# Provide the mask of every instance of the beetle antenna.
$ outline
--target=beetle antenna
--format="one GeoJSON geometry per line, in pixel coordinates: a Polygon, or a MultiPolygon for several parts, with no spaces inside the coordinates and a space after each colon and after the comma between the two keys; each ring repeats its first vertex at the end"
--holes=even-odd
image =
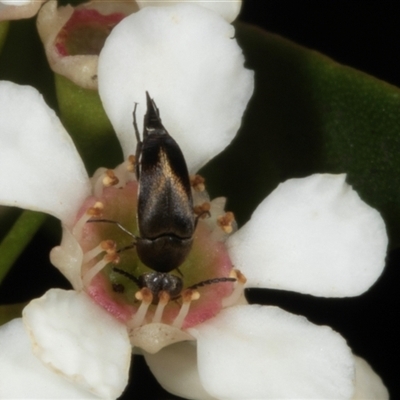
{"type": "Polygon", "coordinates": [[[226,277],[220,277],[218,278],[208,279],[193,285],[187,288],[193,290],[198,288],[201,287],[212,284],[224,282],[236,282],[237,280],[236,278],[226,277]]]}
{"type": "Polygon", "coordinates": [[[142,149],[143,143],[141,140],[137,124],[136,116],[136,112],[138,103],[136,102],[134,103],[133,118],[133,123],[135,134],[137,141],[135,159],[136,160],[135,165],[136,163],[135,170],[137,180],[139,180],[140,176],[139,160],[142,149]]]}
{"type": "Polygon", "coordinates": [[[133,124],[135,132],[135,135],[138,143],[142,142],[141,141],[139,132],[137,124],[136,115],[136,111],[138,104],[137,102],[134,103],[133,118],[133,124]]]}
{"type": "Polygon", "coordinates": [[[100,222],[111,223],[118,226],[120,229],[132,237],[136,242],[136,238],[137,239],[135,235],[125,228],[119,223],[116,221],[105,219],[91,219],[86,222],[92,223],[95,222],[100,222]]]}
{"type": "Polygon", "coordinates": [[[113,271],[118,273],[133,281],[135,284],[139,286],[139,279],[135,277],[135,276],[124,270],[120,269],[116,267],[112,267],[112,269],[113,271]]]}

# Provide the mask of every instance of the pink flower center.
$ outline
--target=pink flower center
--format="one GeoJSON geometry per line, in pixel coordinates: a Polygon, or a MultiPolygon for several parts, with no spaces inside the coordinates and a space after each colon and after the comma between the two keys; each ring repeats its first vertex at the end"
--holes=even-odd
{"type": "MultiPolygon", "coordinates": [[[[118,318],[127,323],[132,320],[144,303],[138,293],[140,289],[136,281],[128,276],[139,279],[144,273],[153,272],[140,261],[134,247],[118,252],[118,250],[131,245],[135,239],[114,223],[98,222],[87,222],[84,226],[80,243],[84,253],[88,254],[102,242],[106,240],[115,242],[117,258],[104,258],[104,252],[100,251],[91,259],[85,262],[82,269],[86,290],[96,302],[118,318]],[[85,275],[89,276],[91,271],[101,267],[101,271],[85,282],[85,275]],[[123,275],[120,271],[127,272],[123,275]]],[[[182,279],[184,293],[185,289],[202,282],[231,276],[232,266],[224,243],[212,231],[222,228],[215,225],[214,228],[204,220],[200,219],[194,235],[193,247],[184,264],[170,273],[182,279]]],[[[113,186],[104,188],[101,196],[87,198],[79,214],[79,218],[97,202],[101,202],[103,206],[100,216],[91,219],[105,219],[116,222],[135,236],[139,236],[136,219],[137,201],[137,181],[131,181],[119,188],[113,186]]],[[[223,281],[225,282],[209,283],[196,289],[196,299],[190,301],[190,308],[179,327],[185,329],[196,325],[216,315],[222,307],[223,299],[231,295],[235,282],[223,281]]],[[[160,310],[162,300],[152,298],[146,307],[145,314],[140,324],[147,324],[156,321],[171,325],[176,321],[185,301],[184,296],[179,295],[177,298],[167,299],[160,310]]]]}
{"type": "Polygon", "coordinates": [[[123,13],[115,13],[107,15],[100,14],[97,10],[91,9],[85,9],[75,9],[71,17],[60,31],[56,39],[55,44],[57,50],[61,56],[88,55],[98,55],[103,47],[105,41],[112,30],[125,16],[123,13]]]}

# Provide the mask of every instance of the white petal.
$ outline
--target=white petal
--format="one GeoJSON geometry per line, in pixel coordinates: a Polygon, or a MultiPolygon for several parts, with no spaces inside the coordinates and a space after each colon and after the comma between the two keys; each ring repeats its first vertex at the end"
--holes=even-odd
{"type": "Polygon", "coordinates": [[[30,341],[20,318],[12,321],[0,327],[0,399],[94,399],[98,397],[88,392],[82,388],[66,380],[59,374],[49,369],[33,354],[30,341]]]}
{"type": "Polygon", "coordinates": [[[70,381],[103,398],[116,398],[121,394],[127,383],[131,352],[131,348],[126,327],[97,305],[84,292],[68,291],[57,289],[51,289],[42,298],[31,301],[23,312],[23,321],[29,333],[36,356],[51,369],[56,371],[70,381]]]}
{"type": "Polygon", "coordinates": [[[97,89],[97,73],[98,55],[90,54],[84,54],[68,56],[62,55],[56,45],[56,41],[60,31],[70,19],[76,9],[81,9],[96,10],[103,15],[120,12],[127,15],[135,11],[139,8],[134,1],[126,1],[122,2],[112,1],[102,1],[94,0],[75,7],[68,5],[58,7],[57,1],[49,1],[43,6],[38,14],[37,21],[38,32],[44,46],[49,64],[53,71],[66,77],[77,85],[87,89],[97,89]]]}
{"type": "Polygon", "coordinates": [[[47,106],[42,97],[34,88],[27,86],[20,86],[10,82],[2,81],[0,85],[0,146],[1,150],[0,165],[0,202],[5,205],[13,206],[45,212],[55,216],[66,223],[71,223],[82,202],[90,194],[90,186],[87,174],[77,151],[73,143],[54,112],[47,106]]]}
{"type": "Polygon", "coordinates": [[[30,1],[32,0],[2,0],[1,2],[0,0],[0,4],[9,5],[17,6],[17,7],[26,5],[32,2],[30,1]]]}
{"type": "Polygon", "coordinates": [[[0,21],[11,20],[15,20],[20,19],[29,18],[35,15],[45,0],[2,0],[0,3],[0,21]]]}
{"type": "Polygon", "coordinates": [[[328,327],[313,325],[304,318],[286,312],[276,307],[253,306],[237,306],[225,309],[216,317],[188,331],[197,338],[199,375],[204,387],[210,394],[220,399],[350,399],[353,391],[353,357],[343,338],[328,327]]]}
{"type": "Polygon", "coordinates": [[[361,200],[358,195],[345,181],[345,175],[316,174],[306,178],[289,180],[282,184],[263,201],[253,214],[250,221],[229,239],[230,254],[234,265],[244,273],[248,280],[247,287],[260,287],[290,290],[319,296],[340,297],[359,295],[368,289],[380,275],[384,267],[386,251],[388,241],[384,223],[379,213],[361,200]]]}
{"type": "Polygon", "coordinates": [[[75,9],[70,5],[58,7],[57,1],[48,1],[41,9],[38,14],[37,23],[38,32],[45,49],[47,59],[52,70],[57,73],[66,77],[76,84],[86,89],[97,89],[97,79],[96,81],[98,55],[86,55],[62,56],[55,45],[56,39],[60,31],[71,17],[75,9]]]}
{"type": "Polygon", "coordinates": [[[69,229],[63,225],[62,236],[62,240],[60,245],[55,247],[51,250],[50,257],[51,262],[69,281],[74,289],[79,291],[83,289],[83,284],[81,272],[83,257],[83,251],[78,242],[69,229]]]}
{"type": "MultiPolygon", "coordinates": [[[[207,8],[212,10],[222,16],[226,21],[230,22],[234,21],[237,17],[239,13],[241,8],[242,2],[241,0],[234,0],[222,1],[196,0],[196,5],[200,5],[207,8]]],[[[181,3],[191,2],[187,0],[153,0],[136,0],[140,8],[151,6],[169,6],[181,3]]]]}
{"type": "Polygon", "coordinates": [[[365,400],[369,399],[380,400],[389,400],[389,394],[387,389],[383,383],[380,377],[376,374],[368,363],[363,359],[359,357],[355,356],[355,368],[356,366],[355,375],[355,392],[352,399],[355,400],[365,400]]]}
{"type": "Polygon", "coordinates": [[[240,125],[242,115],[253,90],[253,73],[243,67],[244,57],[234,37],[234,28],[214,12],[194,5],[182,4],[172,7],[147,7],[125,19],[116,26],[108,38],[99,58],[99,91],[106,111],[121,142],[125,156],[135,153],[136,142],[132,122],[132,112],[135,102],[139,103],[137,114],[138,125],[142,126],[143,116],[146,110],[145,91],[154,99],[159,109],[164,126],[179,144],[186,158],[190,172],[196,171],[211,158],[223,150],[233,139],[240,125]]]}
{"type": "Polygon", "coordinates": [[[204,389],[200,381],[197,365],[197,351],[195,343],[191,342],[181,342],[164,348],[157,353],[151,354],[143,352],[147,363],[154,376],[164,389],[173,394],[187,399],[206,400],[210,400],[214,399],[204,389]]]}
{"type": "Polygon", "coordinates": [[[161,323],[151,323],[129,330],[131,343],[134,347],[138,347],[150,354],[158,353],[161,349],[177,342],[195,340],[186,332],[173,326],[161,323]]]}

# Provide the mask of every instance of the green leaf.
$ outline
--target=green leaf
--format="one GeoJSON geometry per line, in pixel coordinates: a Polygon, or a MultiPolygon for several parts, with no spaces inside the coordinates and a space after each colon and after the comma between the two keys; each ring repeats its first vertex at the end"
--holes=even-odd
{"type": "Polygon", "coordinates": [[[6,39],[9,27],[9,22],[7,21],[0,21],[0,53],[2,49],[5,39],[6,39]]]}
{"type": "Polygon", "coordinates": [[[30,211],[23,211],[19,217],[0,244],[0,284],[18,257],[29,243],[34,235],[46,219],[46,215],[42,213],[30,211]]]}
{"type": "Polygon", "coordinates": [[[15,318],[21,317],[22,312],[23,308],[28,304],[26,302],[22,303],[21,303],[9,305],[0,305],[0,325],[6,323],[15,318]]]}
{"type": "Polygon", "coordinates": [[[100,166],[105,167],[113,168],[123,160],[121,147],[116,137],[113,129],[106,115],[97,91],[80,87],[61,75],[55,74],[56,88],[61,120],[69,133],[73,139],[90,175],[100,166]]]}
{"type": "Polygon", "coordinates": [[[53,78],[53,74],[49,67],[40,38],[38,37],[35,18],[9,21],[9,30],[0,57],[0,80],[7,80],[24,85],[30,85],[36,87],[43,96],[51,108],[56,109],[56,102],[53,78]]]}
{"type": "Polygon", "coordinates": [[[227,152],[223,153],[210,163],[204,171],[210,176],[211,183],[219,182],[218,190],[231,198],[230,208],[238,212],[239,222],[247,220],[258,203],[280,182],[293,177],[300,177],[319,172],[347,173],[349,182],[366,202],[380,211],[386,222],[392,246],[400,245],[400,89],[359,71],[339,64],[325,56],[255,27],[239,23],[237,27],[236,36],[244,52],[248,68],[255,70],[256,89],[245,116],[242,128],[227,152]],[[227,170],[230,177],[226,178],[227,170]]]}

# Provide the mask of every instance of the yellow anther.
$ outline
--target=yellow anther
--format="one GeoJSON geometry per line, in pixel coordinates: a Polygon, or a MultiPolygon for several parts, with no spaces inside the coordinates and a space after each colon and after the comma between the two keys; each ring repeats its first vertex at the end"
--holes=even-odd
{"type": "Polygon", "coordinates": [[[114,252],[115,253],[108,253],[104,256],[104,260],[109,263],[118,264],[120,262],[120,258],[118,254],[114,252]]]}
{"type": "Polygon", "coordinates": [[[190,183],[194,190],[201,192],[205,190],[205,179],[201,176],[197,174],[196,175],[190,176],[190,183]]]}
{"type": "Polygon", "coordinates": [[[100,243],[101,249],[105,251],[109,254],[115,254],[117,247],[116,242],[112,240],[105,240],[100,243]]]}
{"type": "Polygon", "coordinates": [[[240,270],[236,269],[232,269],[229,276],[236,279],[238,282],[244,285],[247,281],[247,278],[242,274],[240,270]]]}
{"type": "Polygon", "coordinates": [[[223,307],[229,307],[233,305],[237,304],[244,295],[244,286],[247,280],[245,276],[238,270],[236,269],[232,269],[230,273],[230,277],[236,279],[236,280],[233,291],[231,294],[223,299],[222,304],[223,307]]]}
{"type": "Polygon", "coordinates": [[[93,206],[89,208],[86,212],[87,215],[94,216],[98,217],[102,215],[102,212],[104,208],[104,204],[100,202],[96,202],[93,206]]]}
{"type": "Polygon", "coordinates": [[[203,219],[210,216],[211,203],[209,202],[204,202],[203,204],[195,206],[193,210],[194,212],[198,217],[203,219]]]}
{"type": "Polygon", "coordinates": [[[135,298],[138,300],[144,302],[142,303],[150,304],[152,303],[153,297],[152,293],[147,287],[143,288],[137,292],[136,291],[135,298]]]}
{"type": "Polygon", "coordinates": [[[231,212],[227,212],[222,216],[221,216],[217,219],[217,223],[225,233],[229,234],[230,233],[233,231],[233,224],[235,221],[234,214],[231,212]]]}
{"type": "Polygon", "coordinates": [[[192,301],[197,300],[200,298],[200,294],[197,290],[187,289],[182,292],[182,299],[183,303],[187,303],[192,301]]]}
{"type": "Polygon", "coordinates": [[[129,172],[133,172],[135,171],[136,157],[134,155],[130,155],[128,158],[127,169],[129,172]]]}
{"type": "Polygon", "coordinates": [[[161,291],[158,296],[159,298],[159,304],[167,304],[170,300],[170,295],[165,291],[161,291]]]}
{"type": "Polygon", "coordinates": [[[105,187],[108,187],[117,185],[119,183],[119,179],[116,176],[113,170],[108,170],[105,172],[105,176],[103,178],[102,182],[105,187]]]}

